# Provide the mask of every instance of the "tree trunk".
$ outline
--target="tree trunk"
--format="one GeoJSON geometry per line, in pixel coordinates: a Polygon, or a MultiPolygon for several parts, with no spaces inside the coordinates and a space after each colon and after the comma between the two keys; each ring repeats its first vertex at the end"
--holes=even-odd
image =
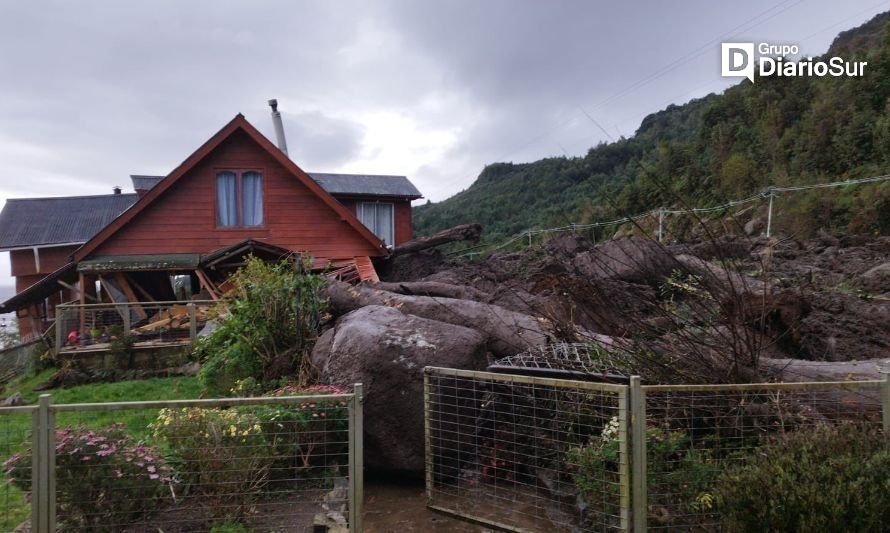
{"type": "Polygon", "coordinates": [[[418,252],[453,242],[464,241],[478,242],[482,232],[482,226],[479,224],[466,224],[453,227],[442,231],[430,236],[417,238],[395,247],[392,253],[393,257],[399,255],[418,252]]]}

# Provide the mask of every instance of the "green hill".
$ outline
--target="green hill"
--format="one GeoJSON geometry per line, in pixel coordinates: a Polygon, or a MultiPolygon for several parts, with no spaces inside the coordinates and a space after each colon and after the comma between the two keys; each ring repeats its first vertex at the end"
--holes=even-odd
{"type": "MultiPolygon", "coordinates": [[[[705,207],[756,194],[769,185],[785,186],[833,181],[890,173],[890,11],[836,38],[826,55],[868,62],[864,77],[778,77],[758,78],[756,84],[744,81],[722,93],[666,108],[645,118],[633,137],[591,148],[584,157],[553,157],[526,164],[496,163],[487,166],[469,188],[442,202],[415,207],[415,232],[422,236],[460,223],[479,222],[486,228],[485,241],[498,241],[529,228],[544,228],[606,220],[651,210],[658,207],[705,207]]],[[[819,227],[848,231],[890,233],[890,181],[877,184],[784,195],[778,203],[782,230],[805,233],[819,227]]]]}

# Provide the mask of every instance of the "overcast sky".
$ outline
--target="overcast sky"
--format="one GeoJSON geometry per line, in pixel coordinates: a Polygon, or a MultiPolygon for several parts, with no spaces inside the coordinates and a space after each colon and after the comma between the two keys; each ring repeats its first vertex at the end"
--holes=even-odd
{"type": "MultiPolygon", "coordinates": [[[[645,114],[720,90],[738,81],[719,77],[719,43],[730,39],[799,44],[803,53],[822,54],[838,32],[856,26],[890,7],[890,2],[809,0],[722,2],[712,0],[667,2],[521,1],[233,1],[53,2],[0,0],[0,198],[102,194],[118,184],[130,191],[129,174],[167,174],[239,111],[270,138],[274,138],[266,100],[278,98],[292,159],[307,171],[406,174],[429,200],[439,201],[469,186],[485,165],[497,161],[523,162],[554,155],[581,155],[598,142],[633,134],[645,114]]],[[[10,284],[8,254],[1,254],[0,284],[10,284]]]]}

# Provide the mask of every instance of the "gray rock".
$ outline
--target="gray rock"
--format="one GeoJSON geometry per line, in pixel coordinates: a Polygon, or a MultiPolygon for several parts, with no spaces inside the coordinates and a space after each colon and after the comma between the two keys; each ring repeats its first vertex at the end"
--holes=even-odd
{"type": "Polygon", "coordinates": [[[24,405],[24,400],[22,396],[19,391],[4,399],[1,405],[5,407],[17,406],[24,405]]]}
{"type": "Polygon", "coordinates": [[[888,263],[883,263],[869,269],[869,270],[862,274],[862,277],[868,279],[878,278],[886,276],[890,276],[890,262],[886,262],[888,263]]]}
{"type": "Polygon", "coordinates": [[[424,469],[423,374],[424,366],[435,366],[482,370],[488,363],[484,335],[473,329],[411,315],[392,307],[369,305],[342,316],[332,328],[320,337],[312,353],[312,362],[322,383],[347,386],[360,382],[364,384],[365,464],[370,468],[419,473],[424,469]]]}
{"type": "Polygon", "coordinates": [[[594,249],[577,255],[574,261],[575,268],[583,275],[592,279],[616,279],[631,282],[651,282],[667,275],[678,265],[669,252],[653,240],[634,237],[630,237],[610,241],[598,246],[594,249]]]}

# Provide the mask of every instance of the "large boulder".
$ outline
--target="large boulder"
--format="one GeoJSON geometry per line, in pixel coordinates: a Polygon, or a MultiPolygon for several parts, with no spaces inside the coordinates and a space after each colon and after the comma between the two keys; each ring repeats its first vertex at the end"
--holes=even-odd
{"type": "Polygon", "coordinates": [[[359,382],[363,383],[365,392],[364,405],[365,464],[370,468],[417,474],[424,470],[423,367],[434,366],[481,370],[488,365],[485,336],[473,329],[407,314],[393,307],[369,305],[342,316],[333,327],[320,337],[312,353],[312,363],[323,383],[346,386],[359,382]]]}
{"type": "Polygon", "coordinates": [[[375,288],[371,285],[352,286],[346,283],[330,280],[322,290],[322,296],[328,300],[332,312],[336,315],[345,314],[365,306],[385,306],[398,309],[404,313],[472,329],[484,335],[489,349],[498,357],[513,355],[529,348],[550,343],[553,335],[552,325],[547,319],[515,312],[499,306],[476,301],[454,298],[400,294],[375,288]]]}
{"type": "Polygon", "coordinates": [[[652,283],[668,275],[677,264],[672,255],[658,243],[652,240],[635,237],[629,237],[609,241],[589,251],[575,255],[574,265],[579,273],[591,279],[617,279],[630,282],[652,283]]]}

